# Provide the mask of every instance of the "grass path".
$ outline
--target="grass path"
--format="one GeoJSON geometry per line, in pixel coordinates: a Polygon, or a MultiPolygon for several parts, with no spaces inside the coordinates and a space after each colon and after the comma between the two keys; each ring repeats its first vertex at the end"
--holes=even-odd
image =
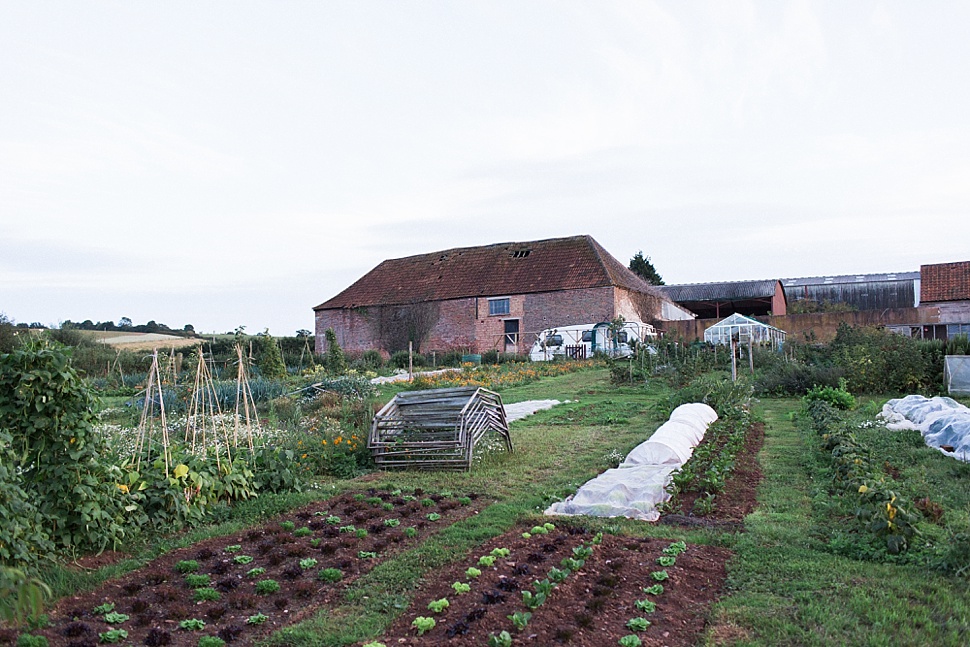
{"type": "Polygon", "coordinates": [[[831,554],[811,533],[816,523],[839,523],[812,511],[816,487],[824,484],[818,477],[820,454],[787,418],[799,406],[796,400],[766,400],[762,405],[767,424],[765,444],[760,457],[765,478],[759,492],[759,508],[745,520],[747,532],[735,543],[736,556],[729,568],[729,594],[715,606],[714,626],[707,636],[708,644],[768,645],[970,645],[970,606],[966,584],[922,568],[860,561],[831,554]]]}

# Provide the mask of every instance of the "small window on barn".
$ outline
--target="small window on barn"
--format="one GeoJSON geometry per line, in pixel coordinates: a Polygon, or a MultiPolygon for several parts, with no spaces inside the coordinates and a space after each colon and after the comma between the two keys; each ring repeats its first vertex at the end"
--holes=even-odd
{"type": "Polygon", "coordinates": [[[489,299],[489,316],[500,315],[506,315],[510,313],[510,298],[500,298],[498,299],[489,299]]]}
{"type": "Polygon", "coordinates": [[[529,256],[531,249],[525,249],[523,250],[515,250],[509,253],[511,258],[524,258],[529,256]]]}
{"type": "Polygon", "coordinates": [[[549,348],[554,347],[561,347],[563,344],[563,336],[558,334],[549,334],[545,339],[545,347],[549,348]]]}
{"type": "Polygon", "coordinates": [[[588,330],[583,332],[582,337],[582,342],[588,342],[586,343],[592,342],[593,336],[593,332],[592,330],[588,330]]]}

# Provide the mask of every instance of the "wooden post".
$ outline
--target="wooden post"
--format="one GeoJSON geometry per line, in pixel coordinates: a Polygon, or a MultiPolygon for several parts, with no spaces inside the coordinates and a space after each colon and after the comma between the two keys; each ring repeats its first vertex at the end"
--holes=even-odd
{"type": "Polygon", "coordinates": [[[749,337],[748,343],[749,359],[749,363],[750,371],[752,375],[754,374],[753,355],[753,342],[751,337],[749,337]]]}
{"type": "Polygon", "coordinates": [[[408,373],[409,377],[408,378],[409,382],[413,380],[413,342],[409,340],[408,354],[409,352],[409,366],[408,373]]]}
{"type": "Polygon", "coordinates": [[[732,375],[732,380],[733,382],[737,380],[737,366],[735,345],[735,341],[732,335],[731,342],[731,353],[732,359],[731,363],[732,375]]]}

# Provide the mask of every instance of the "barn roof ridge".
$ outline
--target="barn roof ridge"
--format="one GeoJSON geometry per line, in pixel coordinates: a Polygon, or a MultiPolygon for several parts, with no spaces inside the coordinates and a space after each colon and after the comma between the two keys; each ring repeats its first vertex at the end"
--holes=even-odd
{"type": "Polygon", "coordinates": [[[588,234],[574,236],[525,241],[515,241],[468,247],[457,247],[383,261],[343,291],[317,306],[313,310],[342,309],[383,305],[395,305],[473,297],[488,297],[613,286],[626,288],[666,300],[661,293],[618,261],[588,234]]]}

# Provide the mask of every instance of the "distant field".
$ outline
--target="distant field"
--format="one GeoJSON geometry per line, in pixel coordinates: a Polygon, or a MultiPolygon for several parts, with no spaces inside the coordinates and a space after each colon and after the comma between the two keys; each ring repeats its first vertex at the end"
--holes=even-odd
{"type": "Polygon", "coordinates": [[[119,331],[78,331],[88,336],[109,345],[129,350],[150,350],[156,348],[178,348],[200,344],[201,339],[189,339],[179,336],[156,333],[131,333],[119,331]]]}

